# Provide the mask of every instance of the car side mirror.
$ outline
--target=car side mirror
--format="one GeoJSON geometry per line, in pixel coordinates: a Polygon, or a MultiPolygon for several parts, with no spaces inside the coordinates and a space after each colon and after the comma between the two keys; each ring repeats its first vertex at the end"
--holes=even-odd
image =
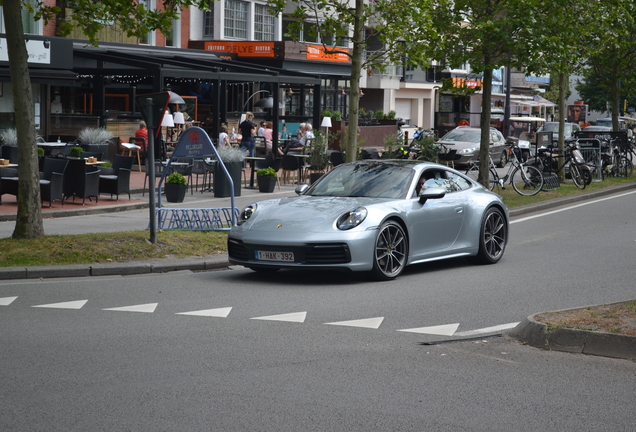
{"type": "Polygon", "coordinates": [[[419,203],[423,204],[429,199],[440,199],[444,197],[446,193],[445,189],[434,187],[423,189],[419,196],[419,203]]]}
{"type": "Polygon", "coordinates": [[[301,184],[295,188],[295,193],[298,195],[303,195],[309,187],[307,184],[301,184]]]}

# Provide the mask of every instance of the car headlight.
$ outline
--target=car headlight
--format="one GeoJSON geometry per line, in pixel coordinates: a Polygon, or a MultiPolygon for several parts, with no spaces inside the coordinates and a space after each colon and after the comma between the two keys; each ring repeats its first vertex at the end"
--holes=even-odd
{"type": "Polygon", "coordinates": [[[257,204],[256,203],[252,203],[244,208],[241,212],[237,221],[237,225],[240,225],[246,222],[255,212],[257,208],[257,204]]]}
{"type": "Polygon", "coordinates": [[[467,155],[473,155],[476,150],[476,148],[474,147],[472,148],[468,148],[460,150],[459,151],[458,153],[460,154],[467,155]]]}
{"type": "Polygon", "coordinates": [[[365,219],[368,213],[366,208],[362,207],[359,207],[347,212],[340,217],[337,222],[338,229],[343,230],[348,230],[354,228],[362,223],[365,219]]]}

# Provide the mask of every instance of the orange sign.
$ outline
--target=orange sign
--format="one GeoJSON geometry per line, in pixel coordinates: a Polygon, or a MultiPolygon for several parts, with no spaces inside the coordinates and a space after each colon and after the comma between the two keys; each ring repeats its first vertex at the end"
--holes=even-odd
{"type": "Polygon", "coordinates": [[[205,42],[204,47],[205,51],[210,51],[222,53],[232,53],[237,55],[240,57],[275,57],[274,42],[232,42],[217,41],[213,42],[205,42]]]}
{"type": "Polygon", "coordinates": [[[482,80],[471,79],[459,78],[452,78],[453,86],[458,88],[465,87],[474,88],[478,86],[481,87],[482,85],[482,80]]]}
{"type": "Polygon", "coordinates": [[[350,57],[346,53],[350,53],[349,49],[341,48],[336,48],[341,52],[333,53],[326,53],[324,46],[307,45],[307,54],[306,58],[309,60],[332,61],[337,62],[350,62],[350,57]]]}

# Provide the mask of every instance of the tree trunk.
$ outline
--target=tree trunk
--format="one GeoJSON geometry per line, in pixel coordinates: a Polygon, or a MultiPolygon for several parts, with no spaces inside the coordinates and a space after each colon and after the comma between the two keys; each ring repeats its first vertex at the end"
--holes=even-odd
{"type": "Polygon", "coordinates": [[[357,135],[358,131],[360,80],[362,65],[362,60],[364,49],[364,24],[363,20],[364,8],[364,0],[356,0],[356,5],[354,26],[353,33],[353,46],[350,81],[350,97],[348,111],[348,123],[346,131],[346,161],[351,162],[357,160],[357,135]]]}
{"type": "Polygon", "coordinates": [[[619,79],[619,75],[616,64],[612,69],[610,77],[611,101],[612,123],[612,131],[620,131],[620,127],[618,118],[620,114],[620,98],[619,79]]]}
{"type": "Polygon", "coordinates": [[[35,238],[43,236],[44,232],[43,228],[39,181],[39,170],[34,119],[34,110],[33,97],[27,60],[28,56],[26,46],[21,14],[21,0],[4,0],[4,18],[8,51],[10,73],[13,90],[16,127],[18,142],[18,170],[19,182],[18,205],[16,223],[12,238],[35,238]]]}
{"type": "MultiPolygon", "coordinates": [[[[478,180],[484,187],[489,187],[489,169],[490,165],[489,161],[490,139],[490,128],[492,81],[492,69],[486,68],[483,74],[482,105],[481,116],[481,134],[479,158],[479,167],[480,165],[478,180]]],[[[487,60],[484,64],[490,64],[487,60]]]]}
{"type": "MultiPolygon", "coordinates": [[[[558,103],[559,115],[559,126],[558,147],[560,150],[560,154],[563,154],[564,146],[565,121],[566,117],[566,107],[565,103],[566,87],[568,84],[567,74],[561,72],[559,75],[559,99],[558,103]]],[[[565,181],[565,173],[563,169],[558,175],[561,182],[565,181]]]]}

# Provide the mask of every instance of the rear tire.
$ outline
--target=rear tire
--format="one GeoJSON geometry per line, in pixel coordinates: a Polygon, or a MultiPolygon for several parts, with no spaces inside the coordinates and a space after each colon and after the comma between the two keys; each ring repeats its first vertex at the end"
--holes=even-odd
{"type": "Polygon", "coordinates": [[[585,189],[586,185],[587,185],[585,180],[580,169],[579,168],[576,164],[571,163],[569,166],[569,172],[574,184],[580,189],[585,189]]]}
{"type": "Polygon", "coordinates": [[[507,150],[504,150],[501,155],[500,161],[497,165],[498,168],[504,168],[505,166],[508,162],[508,154],[507,150]]]}
{"type": "Polygon", "coordinates": [[[483,218],[481,226],[479,242],[479,249],[478,253],[471,261],[481,264],[495,264],[500,260],[504,253],[508,237],[508,228],[504,214],[500,209],[494,207],[487,210],[483,218]]]}
{"type": "MultiPolygon", "coordinates": [[[[476,182],[479,183],[478,179],[479,173],[479,166],[474,164],[471,168],[466,171],[466,175],[468,176],[476,182]]],[[[492,169],[490,169],[489,172],[489,183],[488,187],[490,191],[494,190],[494,189],[497,184],[496,178],[494,174],[492,169]]]]}

